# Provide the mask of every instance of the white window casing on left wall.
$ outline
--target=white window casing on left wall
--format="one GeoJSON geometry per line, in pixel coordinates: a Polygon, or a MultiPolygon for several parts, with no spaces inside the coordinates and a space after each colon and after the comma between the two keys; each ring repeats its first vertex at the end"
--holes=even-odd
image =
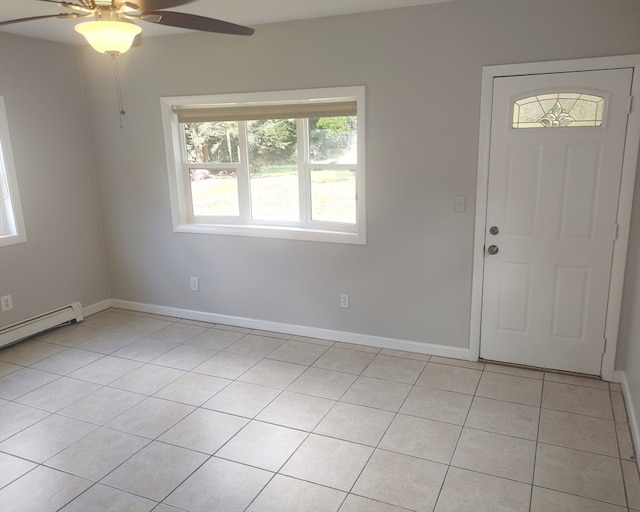
{"type": "Polygon", "coordinates": [[[11,245],[27,241],[15,167],[11,142],[9,132],[9,126],[7,118],[4,97],[0,95],[0,247],[11,245]]]}

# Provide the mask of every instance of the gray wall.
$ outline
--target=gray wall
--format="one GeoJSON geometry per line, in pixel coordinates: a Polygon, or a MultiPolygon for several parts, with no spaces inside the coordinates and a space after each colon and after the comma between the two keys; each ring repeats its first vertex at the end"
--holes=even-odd
{"type": "Polygon", "coordinates": [[[0,315],[0,325],[6,325],[78,300],[87,306],[110,297],[107,282],[91,142],[88,132],[86,102],[76,49],[70,46],[0,34],[0,95],[4,95],[28,242],[0,248],[0,295],[12,294],[15,309],[0,315]]]}
{"type": "Polygon", "coordinates": [[[127,113],[124,130],[119,129],[114,100],[112,68],[109,60],[85,48],[83,62],[107,250],[108,271],[113,298],[259,319],[461,347],[468,347],[474,210],[477,163],[481,71],[483,65],[615,55],[640,52],[640,3],[636,0],[564,0],[555,2],[459,1],[383,12],[260,26],[250,39],[197,33],[148,40],[119,59],[127,113]],[[161,96],[291,89],[364,84],[367,89],[367,246],[172,233],[159,100],[161,96]],[[467,195],[467,212],[453,213],[455,195],[467,195]],[[189,292],[189,275],[200,276],[200,293],[189,292]],[[351,294],[350,309],[339,309],[339,293],[351,294]]]}

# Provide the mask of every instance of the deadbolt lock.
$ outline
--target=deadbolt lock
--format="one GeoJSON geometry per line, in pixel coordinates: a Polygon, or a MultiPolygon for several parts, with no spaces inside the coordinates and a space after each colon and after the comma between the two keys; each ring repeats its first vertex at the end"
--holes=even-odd
{"type": "Polygon", "coordinates": [[[499,228],[496,226],[492,226],[489,230],[490,234],[493,235],[497,235],[499,232],[499,228]]]}

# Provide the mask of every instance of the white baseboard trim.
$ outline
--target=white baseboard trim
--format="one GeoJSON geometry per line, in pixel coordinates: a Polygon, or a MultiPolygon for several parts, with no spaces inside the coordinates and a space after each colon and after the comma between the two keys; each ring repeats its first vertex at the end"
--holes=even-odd
{"type": "Polygon", "coordinates": [[[85,318],[89,316],[103,311],[112,307],[113,307],[113,299],[106,299],[88,306],[84,306],[82,310],[83,314],[85,318]]]}
{"type": "MultiPolygon", "coordinates": [[[[640,422],[631,397],[631,391],[624,371],[620,370],[615,370],[613,376],[613,381],[621,384],[622,392],[625,403],[631,433],[636,453],[638,455],[640,447],[640,422]]],[[[640,472],[640,458],[637,458],[638,468],[640,472]]]]}
{"type": "Polygon", "coordinates": [[[450,347],[436,344],[342,331],[262,320],[244,317],[232,316],[192,310],[127,301],[115,299],[108,300],[89,307],[96,312],[105,309],[106,302],[111,307],[127,310],[137,311],[217,324],[221,324],[309,337],[396,350],[400,350],[456,359],[469,360],[470,352],[468,348],[450,347]]]}

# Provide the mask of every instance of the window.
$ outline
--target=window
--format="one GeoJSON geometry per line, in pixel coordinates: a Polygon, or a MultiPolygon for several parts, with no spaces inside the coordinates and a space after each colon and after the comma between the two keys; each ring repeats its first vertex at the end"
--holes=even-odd
{"type": "Polygon", "coordinates": [[[339,88],[191,97],[166,97],[161,100],[164,125],[174,231],[282,238],[361,244],[365,244],[364,170],[364,86],[339,88]]]}
{"type": "Polygon", "coordinates": [[[5,107],[4,98],[0,95],[0,246],[5,246],[27,241],[26,237],[13,158],[5,107]]]}
{"type": "Polygon", "coordinates": [[[552,128],[575,127],[597,127],[602,125],[604,102],[604,97],[574,92],[553,93],[533,96],[514,101],[512,128],[552,128]]]}

